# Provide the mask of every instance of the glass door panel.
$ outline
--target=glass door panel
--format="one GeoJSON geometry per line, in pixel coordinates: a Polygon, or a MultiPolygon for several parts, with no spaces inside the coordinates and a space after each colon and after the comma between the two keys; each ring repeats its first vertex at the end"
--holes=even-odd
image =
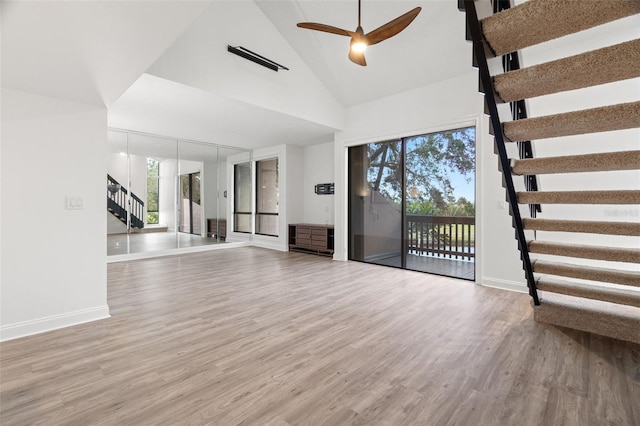
{"type": "Polygon", "coordinates": [[[350,201],[349,240],[349,255],[350,259],[392,266],[404,267],[402,193],[404,182],[402,171],[402,141],[390,141],[349,148],[349,197],[350,201]]]}
{"type": "Polygon", "coordinates": [[[474,258],[475,252],[475,127],[468,127],[406,138],[406,178],[408,182],[405,193],[406,202],[407,268],[409,269],[474,280],[475,276],[474,258]]]}

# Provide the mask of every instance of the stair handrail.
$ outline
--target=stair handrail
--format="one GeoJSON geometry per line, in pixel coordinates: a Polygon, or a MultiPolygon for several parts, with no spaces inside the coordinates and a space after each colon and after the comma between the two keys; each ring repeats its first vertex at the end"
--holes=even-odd
{"type": "Polygon", "coordinates": [[[115,179],[111,175],[107,173],[108,203],[112,203],[107,206],[118,210],[118,214],[123,218],[126,214],[126,203],[127,195],[129,195],[131,201],[129,201],[131,207],[129,215],[129,220],[133,227],[140,228],[144,228],[144,222],[143,218],[144,212],[144,201],[138,197],[135,193],[129,191],[115,179]]]}
{"type": "Polygon", "coordinates": [[[522,260],[529,293],[535,305],[540,304],[535,282],[521,215],[511,171],[511,166],[506,147],[502,124],[498,113],[496,95],[493,89],[493,82],[489,70],[486,53],[485,54],[486,43],[483,37],[478,18],[474,0],[462,0],[467,24],[467,29],[470,33],[475,59],[479,71],[480,83],[484,91],[486,105],[493,130],[505,187],[507,192],[507,200],[509,204],[512,221],[522,260]]]}
{"type": "MultiPolygon", "coordinates": [[[[506,54],[502,56],[502,66],[504,72],[514,71],[520,69],[520,56],[518,51],[514,51],[506,54]]],[[[527,108],[525,100],[510,101],[510,108],[513,121],[528,118],[527,108]]],[[[518,141],[517,144],[520,159],[534,158],[533,148],[531,141],[518,141]]],[[[537,175],[523,175],[526,191],[538,191],[537,175]]],[[[511,0],[493,0],[493,13],[495,14],[507,9],[511,8],[511,0]]],[[[540,204],[529,204],[529,210],[531,218],[536,218],[538,213],[542,211],[540,204]]]]}

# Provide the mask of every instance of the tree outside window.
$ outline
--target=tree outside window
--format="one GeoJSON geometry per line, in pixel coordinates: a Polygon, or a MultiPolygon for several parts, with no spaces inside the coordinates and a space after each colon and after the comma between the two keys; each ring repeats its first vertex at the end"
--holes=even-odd
{"type": "Polygon", "coordinates": [[[152,158],[147,158],[147,224],[159,224],[159,208],[158,210],[159,202],[159,161],[152,158]]]}

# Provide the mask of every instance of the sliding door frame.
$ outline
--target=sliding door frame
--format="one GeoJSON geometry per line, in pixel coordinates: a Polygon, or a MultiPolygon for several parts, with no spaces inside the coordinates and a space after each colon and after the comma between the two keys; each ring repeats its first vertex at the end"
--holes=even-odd
{"type": "Polygon", "coordinates": [[[407,269],[408,245],[409,240],[407,233],[408,224],[407,219],[407,141],[412,138],[461,129],[474,128],[474,148],[475,160],[473,173],[474,187],[474,228],[475,232],[474,251],[475,256],[474,265],[474,282],[479,275],[478,249],[479,239],[478,224],[481,218],[478,202],[481,185],[481,179],[478,167],[482,153],[480,146],[481,135],[483,131],[480,120],[476,119],[472,121],[466,121],[423,131],[415,132],[401,136],[390,138],[375,139],[364,142],[344,143],[343,148],[345,163],[345,185],[347,189],[345,200],[346,204],[345,231],[345,247],[346,260],[353,260],[367,262],[366,260],[355,259],[352,250],[353,241],[351,228],[353,211],[352,207],[351,162],[349,152],[351,148],[360,146],[365,147],[373,143],[396,142],[401,142],[400,166],[402,171],[401,176],[401,259],[399,268],[407,269]]]}

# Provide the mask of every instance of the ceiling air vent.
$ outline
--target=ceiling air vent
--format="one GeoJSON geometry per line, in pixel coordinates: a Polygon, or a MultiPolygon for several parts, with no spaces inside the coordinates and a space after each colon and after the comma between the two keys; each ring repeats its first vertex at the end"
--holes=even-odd
{"type": "Polygon", "coordinates": [[[236,46],[236,47],[228,45],[227,48],[228,52],[229,52],[244,58],[263,66],[277,72],[277,71],[281,69],[286,70],[290,69],[275,62],[252,51],[241,46],[236,46]]]}

